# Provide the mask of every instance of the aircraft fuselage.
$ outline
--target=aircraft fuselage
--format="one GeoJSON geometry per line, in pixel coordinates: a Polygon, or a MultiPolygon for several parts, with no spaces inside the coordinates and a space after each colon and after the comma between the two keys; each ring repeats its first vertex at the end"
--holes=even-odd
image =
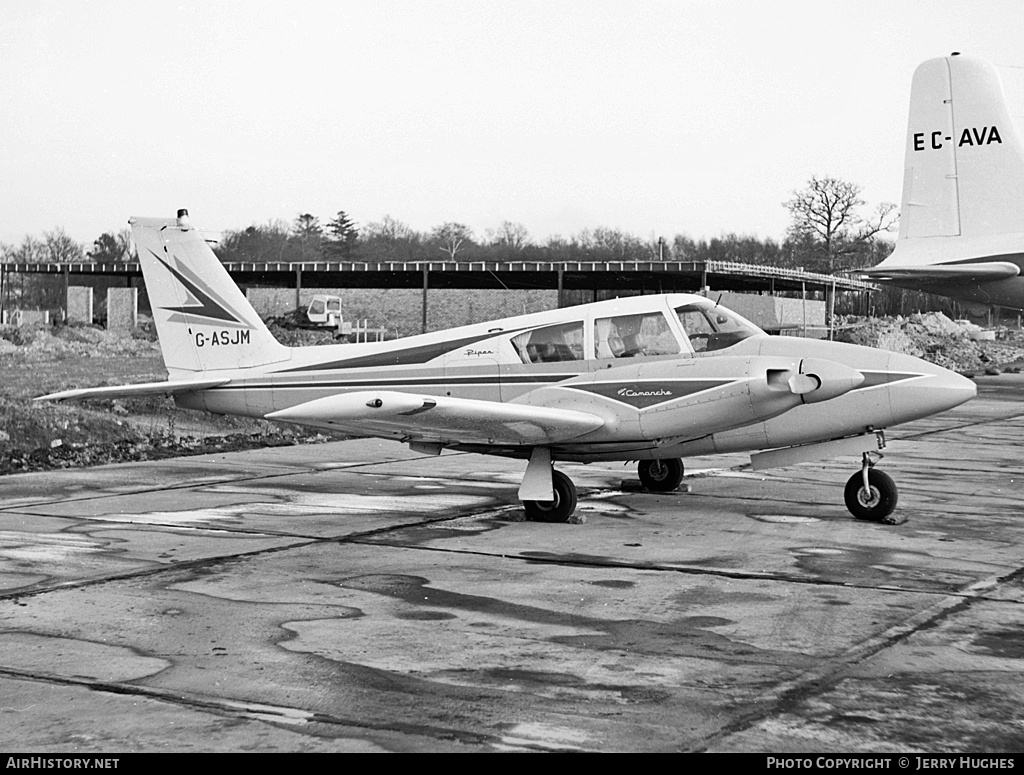
{"type": "MultiPolygon", "coordinates": [[[[346,345],[294,349],[292,359],[248,376],[243,369],[231,373],[228,385],[178,396],[181,405],[221,413],[261,417],[332,396],[378,390],[588,412],[605,420],[600,428],[571,440],[550,445],[557,459],[576,461],[660,458],[783,447],[865,433],[925,416],[959,404],[974,394],[971,381],[915,358],[848,344],[767,335],[751,326],[723,347],[701,353],[693,348],[701,335],[683,330],[681,310],[692,297],[676,295],[638,297],[544,313],[388,342],[387,348],[346,345]],[[605,320],[636,319],[643,315],[659,315],[659,348],[678,352],[657,354],[603,352],[598,341],[605,320]],[[788,382],[804,365],[827,383],[814,393],[793,393],[788,382]],[[538,330],[548,340],[527,351],[538,330]]],[[[443,429],[417,434],[418,440],[454,448],[529,458],[531,445],[509,445],[507,441],[445,437],[443,429]]],[[[364,435],[366,430],[335,419],[318,420],[310,415],[302,424],[354,435],[364,435]]],[[[373,434],[404,440],[408,434],[402,428],[373,434]]]]}

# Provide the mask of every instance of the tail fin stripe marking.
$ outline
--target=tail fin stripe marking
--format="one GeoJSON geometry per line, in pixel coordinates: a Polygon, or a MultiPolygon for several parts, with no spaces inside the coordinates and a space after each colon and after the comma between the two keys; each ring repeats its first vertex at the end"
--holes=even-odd
{"type": "Polygon", "coordinates": [[[220,322],[226,322],[246,326],[247,324],[238,313],[234,312],[217,294],[207,287],[200,287],[198,278],[186,276],[186,269],[182,267],[176,268],[167,263],[149,248],[150,254],[173,275],[189,294],[189,301],[194,301],[199,308],[193,305],[178,307],[163,307],[166,311],[175,312],[194,317],[206,318],[220,322]]]}

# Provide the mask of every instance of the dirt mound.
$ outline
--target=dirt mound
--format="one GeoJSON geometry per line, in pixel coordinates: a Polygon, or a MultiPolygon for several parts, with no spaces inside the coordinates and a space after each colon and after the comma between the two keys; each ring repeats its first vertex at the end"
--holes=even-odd
{"type": "Polygon", "coordinates": [[[36,396],[69,388],[157,381],[167,378],[162,359],[145,330],[126,337],[90,327],[0,329],[0,415],[0,474],[151,459],[320,441],[326,437],[252,418],[219,416],[177,407],[172,399],[162,395],[127,399],[105,399],[63,403],[35,402],[36,396]]]}
{"type": "Polygon", "coordinates": [[[0,455],[5,455],[18,449],[29,450],[55,448],[64,444],[103,443],[117,441],[139,441],[144,438],[121,418],[104,412],[84,410],[80,407],[72,405],[31,402],[0,395],[0,455]]]}
{"type": "Polygon", "coordinates": [[[139,461],[244,450],[329,441],[328,437],[319,435],[240,433],[223,436],[196,437],[153,434],[140,435],[138,439],[125,438],[113,441],[84,443],[78,442],[52,444],[48,447],[39,447],[28,451],[16,449],[0,453],[0,475],[15,473],[66,468],[75,468],[112,463],[139,461]]]}
{"type": "MultiPolygon", "coordinates": [[[[155,417],[145,414],[130,401],[92,401],[88,405],[43,403],[0,395],[0,475],[13,473],[106,464],[327,441],[328,436],[282,428],[266,421],[232,418],[226,421],[238,428],[213,428],[203,423],[201,435],[183,434],[178,428],[188,425],[189,411],[175,408],[169,399],[158,397],[160,415],[155,417]]],[[[147,404],[145,410],[154,409],[147,404]]]]}
{"type": "Polygon", "coordinates": [[[1002,328],[995,330],[995,339],[990,341],[978,341],[971,337],[978,335],[979,327],[966,322],[954,321],[937,311],[907,317],[883,318],[846,317],[838,321],[837,340],[908,354],[952,370],[967,374],[1019,370],[1024,367],[1024,332],[1014,329],[1002,328]]]}
{"type": "Polygon", "coordinates": [[[9,326],[0,327],[0,354],[16,352],[26,358],[34,361],[54,359],[75,355],[103,355],[129,357],[160,350],[155,335],[144,328],[138,328],[128,331],[108,331],[94,326],[68,325],[54,327],[38,325],[17,327],[9,326]]]}

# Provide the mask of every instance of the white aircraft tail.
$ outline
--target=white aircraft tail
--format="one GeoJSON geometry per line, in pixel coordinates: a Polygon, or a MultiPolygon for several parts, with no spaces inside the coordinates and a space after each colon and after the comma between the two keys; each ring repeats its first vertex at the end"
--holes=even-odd
{"type": "Polygon", "coordinates": [[[180,211],[177,219],[132,218],[130,222],[151,305],[165,364],[172,379],[186,377],[191,373],[249,368],[287,360],[291,350],[277,342],[197,229],[189,225],[186,211],[180,211]]]}
{"type": "Polygon", "coordinates": [[[1024,146],[1008,109],[999,74],[993,65],[980,58],[956,55],[925,61],[914,73],[905,155],[905,172],[899,238],[895,253],[883,264],[899,266],[920,266],[973,259],[991,260],[1005,254],[1024,252],[1024,146]]]}

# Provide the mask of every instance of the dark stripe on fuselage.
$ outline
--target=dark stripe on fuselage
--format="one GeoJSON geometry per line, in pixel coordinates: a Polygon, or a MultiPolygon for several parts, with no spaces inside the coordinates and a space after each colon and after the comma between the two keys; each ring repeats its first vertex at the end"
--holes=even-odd
{"type": "Polygon", "coordinates": [[[884,372],[861,370],[861,374],[865,377],[865,381],[851,392],[861,391],[880,386],[922,377],[927,376],[920,373],[884,372]]]}
{"type": "MultiPolygon", "coordinates": [[[[549,375],[493,375],[478,377],[450,377],[377,379],[373,378],[343,381],[334,379],[282,382],[257,380],[235,381],[226,385],[206,389],[211,392],[234,392],[248,390],[342,390],[404,388],[411,390],[436,388],[445,386],[530,385],[542,386],[560,383],[578,376],[578,374],[553,374],[549,375]]],[[[571,383],[563,387],[601,395],[612,400],[621,400],[613,394],[619,389],[626,387],[643,390],[643,386],[665,383],[665,379],[649,381],[604,383],[571,383]]],[[[865,390],[884,385],[927,376],[919,373],[872,371],[863,370],[865,381],[852,392],[865,390]]],[[[664,399],[671,400],[730,382],[730,380],[709,380],[705,381],[693,381],[691,390],[684,394],[677,394],[664,399]]]]}
{"type": "Polygon", "coordinates": [[[580,375],[576,374],[541,375],[527,376],[507,376],[495,374],[483,377],[448,377],[440,376],[431,378],[379,379],[348,380],[344,381],[334,379],[280,382],[256,380],[236,381],[224,386],[210,389],[214,390],[233,391],[259,389],[285,390],[290,389],[364,389],[401,387],[474,386],[491,384],[496,385],[528,385],[533,384],[540,386],[562,382],[580,375]]]}
{"type": "Polygon", "coordinates": [[[506,331],[493,331],[457,340],[451,340],[339,360],[286,369],[274,373],[289,373],[336,369],[374,368],[388,366],[402,366],[421,365],[455,350],[501,335],[505,336],[515,334],[524,329],[506,331]]]}
{"type": "Polygon", "coordinates": [[[644,409],[689,397],[696,394],[737,382],[738,380],[725,378],[695,379],[661,379],[657,379],[570,384],[565,387],[595,394],[609,400],[639,409],[644,409]]]}

